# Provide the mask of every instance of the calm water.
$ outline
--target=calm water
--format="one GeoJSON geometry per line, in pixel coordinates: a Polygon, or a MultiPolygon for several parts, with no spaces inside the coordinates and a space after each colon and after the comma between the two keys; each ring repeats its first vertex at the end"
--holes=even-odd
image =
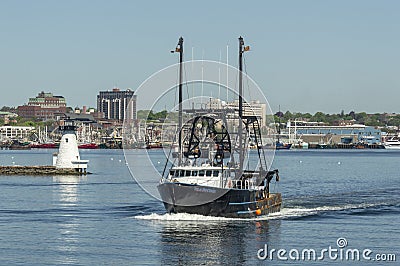
{"type": "MultiPolygon", "coordinates": [[[[122,151],[108,150],[81,151],[82,158],[90,160],[89,165],[92,175],[85,177],[64,177],[0,176],[0,265],[25,264],[51,265],[58,264],[87,265],[213,265],[218,264],[245,265],[280,265],[284,263],[306,264],[310,261],[280,260],[276,257],[260,260],[256,253],[267,244],[269,249],[299,250],[314,249],[318,252],[330,246],[338,248],[336,241],[341,237],[347,240],[347,248],[363,250],[372,249],[372,257],[376,254],[395,254],[397,262],[369,263],[378,265],[399,264],[400,258],[400,152],[378,151],[281,151],[275,156],[274,166],[280,169],[281,177],[279,188],[283,195],[284,205],[282,212],[269,217],[253,220],[237,220],[189,215],[166,215],[161,203],[146,194],[133,180],[126,165],[122,151]]],[[[0,165],[21,164],[50,164],[53,150],[33,150],[29,151],[0,151],[0,165]]],[[[322,261],[312,263],[351,264],[356,262],[330,259],[326,253],[322,261]]],[[[162,160],[162,153],[151,150],[154,158],[162,160]]],[[[138,165],[144,156],[139,154],[138,165]]]]}

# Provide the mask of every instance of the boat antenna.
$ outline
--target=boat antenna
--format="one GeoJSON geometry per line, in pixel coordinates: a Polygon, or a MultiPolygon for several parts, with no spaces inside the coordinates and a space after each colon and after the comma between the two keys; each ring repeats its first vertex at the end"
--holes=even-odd
{"type": "Polygon", "coordinates": [[[179,53],[179,86],[178,107],[178,136],[179,150],[178,165],[181,165],[182,159],[182,123],[183,125],[182,118],[182,89],[182,79],[183,67],[182,69],[183,61],[183,37],[180,37],[177,45],[175,49],[175,51],[171,51],[172,53],[177,52],[179,53]]]}
{"type": "MultiPolygon", "coordinates": [[[[192,47],[192,53],[191,57],[192,55],[191,62],[192,60],[191,65],[191,74],[192,76],[194,72],[193,68],[194,58],[194,47],[192,47]]],[[[192,83],[192,95],[193,99],[192,104],[192,109],[194,109],[195,101],[194,102],[195,94],[194,96],[195,91],[194,86],[195,85],[193,81],[192,83]]]]}
{"type": "Polygon", "coordinates": [[[228,75],[229,69],[229,47],[227,44],[226,51],[226,102],[228,102],[229,94],[229,86],[228,82],[229,78],[228,79],[229,73],[228,75]]]}
{"type": "Polygon", "coordinates": [[[220,65],[222,61],[222,52],[220,49],[219,54],[219,61],[218,76],[218,99],[221,99],[221,69],[220,65]]]}

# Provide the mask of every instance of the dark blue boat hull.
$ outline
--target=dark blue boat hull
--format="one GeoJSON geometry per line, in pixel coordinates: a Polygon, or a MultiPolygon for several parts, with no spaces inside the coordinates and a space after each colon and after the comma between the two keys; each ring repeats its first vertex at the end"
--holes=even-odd
{"type": "Polygon", "coordinates": [[[186,213],[203,215],[208,216],[226,217],[231,218],[253,218],[258,216],[280,211],[282,202],[280,193],[270,193],[269,196],[263,194],[261,190],[231,189],[226,189],[179,183],[168,183],[159,184],[158,189],[166,209],[168,213],[186,213]]]}

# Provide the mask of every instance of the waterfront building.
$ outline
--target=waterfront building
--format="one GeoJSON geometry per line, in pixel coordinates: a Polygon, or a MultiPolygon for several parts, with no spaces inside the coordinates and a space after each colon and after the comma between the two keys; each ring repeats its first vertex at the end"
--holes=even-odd
{"type": "Polygon", "coordinates": [[[132,90],[128,89],[122,92],[119,88],[115,88],[111,91],[100,91],[97,97],[97,108],[98,112],[104,113],[104,118],[111,120],[119,120],[121,121],[125,119],[129,119],[136,120],[136,96],[132,90]],[[130,105],[129,102],[133,99],[130,105]]]}
{"type": "Polygon", "coordinates": [[[352,143],[361,142],[367,144],[381,144],[381,137],[382,133],[380,129],[373,127],[360,124],[337,126],[319,125],[314,122],[298,121],[294,121],[292,122],[288,122],[288,128],[289,134],[294,134],[296,138],[300,138],[310,143],[323,143],[321,142],[330,143],[352,143]]]}
{"type": "Polygon", "coordinates": [[[99,112],[93,108],[89,107],[89,109],[87,106],[83,106],[82,109],[78,107],[76,107],[73,111],[73,113],[77,114],[86,115],[91,115],[95,120],[104,119],[104,113],[100,112],[99,112]]]}
{"type": "Polygon", "coordinates": [[[223,109],[227,106],[226,102],[221,100],[217,98],[211,98],[210,97],[209,102],[206,103],[206,107],[207,109],[218,110],[223,109]]]}
{"type": "Polygon", "coordinates": [[[358,132],[358,141],[369,144],[381,144],[382,134],[381,130],[377,128],[369,126],[366,126],[365,129],[358,132]]]}
{"type": "Polygon", "coordinates": [[[3,119],[4,119],[4,123],[5,125],[9,124],[10,120],[12,122],[16,122],[15,118],[18,117],[18,114],[9,112],[0,111],[0,118],[3,119]]]}
{"type": "Polygon", "coordinates": [[[350,126],[355,124],[356,120],[352,119],[353,120],[346,120],[343,119],[339,120],[333,121],[332,125],[335,126],[350,126]]]}
{"type": "MultiPolygon", "coordinates": [[[[246,116],[256,116],[258,119],[260,123],[260,127],[265,127],[266,125],[266,121],[267,107],[266,103],[262,103],[258,100],[254,100],[250,102],[243,102],[243,115],[246,116]]],[[[236,116],[238,116],[239,105],[239,101],[237,100],[230,102],[227,103],[218,99],[214,98],[210,98],[210,101],[206,104],[206,108],[209,109],[215,110],[222,109],[228,109],[235,110],[236,116]]]]}
{"type": "MultiPolygon", "coordinates": [[[[258,100],[253,100],[250,102],[243,102],[243,115],[246,116],[256,116],[258,119],[260,123],[260,127],[265,127],[266,125],[266,121],[267,107],[266,103],[262,103],[258,100]]],[[[235,101],[227,103],[227,108],[233,109],[235,110],[239,110],[239,100],[235,100],[235,101]]]]}
{"type": "Polygon", "coordinates": [[[2,119],[9,118],[13,118],[19,116],[15,113],[9,112],[0,111],[0,118],[4,118],[2,119]]]}
{"type": "Polygon", "coordinates": [[[2,140],[15,139],[26,139],[31,135],[33,130],[35,129],[34,127],[26,126],[1,126],[0,129],[0,139],[2,140]]]}
{"type": "Polygon", "coordinates": [[[22,117],[27,118],[34,118],[42,120],[52,120],[56,119],[57,114],[64,113],[66,112],[66,99],[62,96],[55,96],[51,93],[46,93],[42,91],[37,96],[33,98],[29,98],[28,104],[22,106],[18,106],[17,110],[17,114],[22,117]]]}

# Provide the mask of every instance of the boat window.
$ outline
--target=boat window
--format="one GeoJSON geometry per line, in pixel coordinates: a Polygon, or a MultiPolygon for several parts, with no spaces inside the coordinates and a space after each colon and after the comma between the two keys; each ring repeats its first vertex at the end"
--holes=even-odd
{"type": "Polygon", "coordinates": [[[199,176],[204,176],[205,171],[203,170],[199,170],[199,176]]]}
{"type": "Polygon", "coordinates": [[[183,177],[185,176],[185,170],[180,170],[180,175],[178,176],[183,177]]]}
{"type": "Polygon", "coordinates": [[[198,171],[192,171],[192,176],[197,176],[198,175],[198,171]]]}
{"type": "Polygon", "coordinates": [[[175,173],[175,177],[179,177],[179,170],[176,170],[175,173]]]}
{"type": "Polygon", "coordinates": [[[190,170],[186,170],[185,175],[186,176],[191,176],[191,171],[190,170]]]}
{"type": "Polygon", "coordinates": [[[219,171],[218,170],[214,170],[213,172],[213,176],[216,177],[218,177],[219,173],[219,171]]]}
{"type": "Polygon", "coordinates": [[[68,144],[68,138],[65,139],[68,144]]]}
{"type": "Polygon", "coordinates": [[[170,170],[170,176],[174,176],[175,175],[175,171],[174,170],[170,170]]]}
{"type": "Polygon", "coordinates": [[[213,176],[212,175],[212,171],[211,170],[207,170],[206,172],[206,176],[209,177],[213,176]]]}

